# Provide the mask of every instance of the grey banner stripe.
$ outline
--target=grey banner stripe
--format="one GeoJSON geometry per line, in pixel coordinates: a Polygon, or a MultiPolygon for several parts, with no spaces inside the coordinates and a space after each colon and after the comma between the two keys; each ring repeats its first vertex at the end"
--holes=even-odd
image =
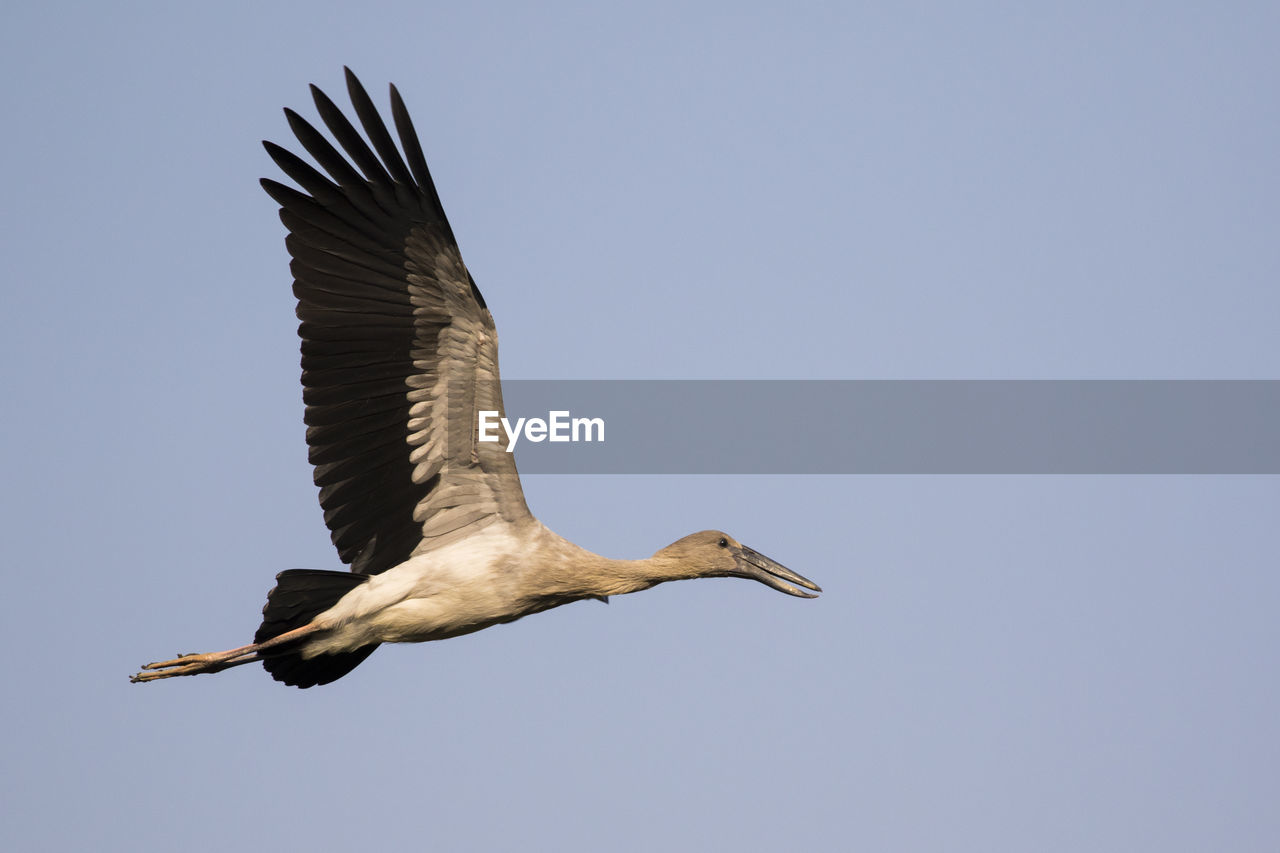
{"type": "Polygon", "coordinates": [[[522,473],[629,474],[1280,474],[1280,381],[818,381],[516,380],[503,383],[508,418],[546,418],[553,410],[605,421],[604,442],[537,442],[521,435],[514,450],[522,473]]]}

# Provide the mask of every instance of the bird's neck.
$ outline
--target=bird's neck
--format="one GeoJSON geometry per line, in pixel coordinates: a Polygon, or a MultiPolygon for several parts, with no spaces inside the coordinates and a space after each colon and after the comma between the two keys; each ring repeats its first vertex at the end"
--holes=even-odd
{"type": "Polygon", "coordinates": [[[577,599],[618,595],[644,590],[664,581],[688,578],[694,575],[676,561],[661,554],[643,560],[615,560],[595,554],[557,536],[555,547],[543,548],[537,568],[530,566],[532,576],[541,590],[566,599],[577,599]]]}

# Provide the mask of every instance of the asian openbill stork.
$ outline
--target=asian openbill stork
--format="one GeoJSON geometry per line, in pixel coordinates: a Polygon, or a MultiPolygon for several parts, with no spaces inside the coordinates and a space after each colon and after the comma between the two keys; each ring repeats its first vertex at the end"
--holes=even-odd
{"type": "Polygon", "coordinates": [[[346,157],[301,116],[286,108],[287,121],[303,147],[328,174],[324,175],[287,150],[265,141],[271,158],[303,191],[263,178],[262,187],[280,204],[298,304],[308,452],[330,536],[350,571],[288,570],[277,575],[252,644],[222,652],[188,655],[145,665],[132,682],[214,672],[258,660],[279,681],[303,688],[334,681],[352,670],[383,642],[419,642],[454,637],[578,600],[630,593],[672,580],[706,577],[748,577],[789,595],[813,598],[819,586],[719,531],[694,532],[643,560],[613,560],[588,552],[545,528],[529,513],[507,444],[474,441],[478,410],[503,411],[494,320],[460,255],[407,111],[394,85],[390,87],[391,109],[403,156],[362,85],[347,68],[346,85],[368,143],[323,91],[310,87],[320,116],[346,157]]]}

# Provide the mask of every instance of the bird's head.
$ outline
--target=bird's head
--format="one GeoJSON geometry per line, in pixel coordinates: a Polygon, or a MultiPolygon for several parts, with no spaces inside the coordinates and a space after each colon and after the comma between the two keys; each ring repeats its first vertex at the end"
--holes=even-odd
{"type": "Polygon", "coordinates": [[[660,550],[653,556],[673,566],[680,566],[682,577],[737,577],[753,579],[784,593],[798,597],[813,598],[818,596],[797,588],[796,584],[814,592],[822,592],[818,585],[771,559],[742,544],[722,531],[708,530],[689,535],[660,550]]]}

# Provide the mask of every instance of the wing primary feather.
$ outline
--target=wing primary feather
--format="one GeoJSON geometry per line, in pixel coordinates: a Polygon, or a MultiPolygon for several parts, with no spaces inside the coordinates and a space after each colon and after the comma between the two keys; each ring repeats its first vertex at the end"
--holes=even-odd
{"type": "Polygon", "coordinates": [[[434,209],[450,239],[454,239],[431,175],[418,136],[406,107],[395,85],[390,83],[390,93],[393,119],[409,165],[420,189],[434,209]]]}
{"type": "Polygon", "coordinates": [[[381,163],[347,118],[328,96],[313,84],[311,90],[316,107],[323,121],[335,138],[364,174],[367,180],[376,184],[390,182],[390,177],[381,163]]]}
{"type": "Polygon", "coordinates": [[[411,119],[395,84],[389,84],[393,120],[410,168],[418,185],[424,189],[433,187],[433,181],[422,148],[411,119]]]}
{"type": "Polygon", "coordinates": [[[281,221],[304,243],[357,263],[371,256],[385,271],[390,270],[392,276],[404,275],[401,266],[396,264],[392,250],[367,238],[364,234],[348,226],[336,217],[305,215],[292,208],[281,208],[281,221]]]}
{"type": "Polygon", "coordinates": [[[344,68],[349,96],[367,136],[389,171],[396,181],[412,188],[415,183],[375,106],[355,74],[348,68],[344,68]]]}
{"type": "MultiPolygon", "coordinates": [[[[348,233],[355,233],[377,245],[391,248],[385,229],[376,228],[365,215],[338,207],[325,207],[310,196],[267,178],[262,178],[260,182],[266,193],[280,205],[280,209],[289,211],[307,222],[338,236],[346,237],[348,233]]],[[[289,223],[284,223],[287,228],[289,223]]]]}
{"type": "Polygon", "coordinates": [[[305,242],[292,232],[286,239],[286,245],[295,261],[323,273],[362,282],[369,286],[380,286],[396,292],[404,292],[406,288],[403,282],[403,271],[393,267],[389,269],[384,265],[372,262],[364,263],[343,257],[330,250],[318,248],[305,242]]]}
{"type": "MultiPolygon", "coordinates": [[[[324,206],[313,197],[271,179],[263,178],[260,182],[263,188],[281,207],[282,220],[286,210],[323,229],[338,234],[344,227],[374,244],[389,248],[387,229],[377,227],[369,214],[355,206],[324,206]]],[[[385,218],[385,214],[378,210],[377,218],[385,218]]]]}
{"type": "Polygon", "coordinates": [[[339,186],[335,184],[327,177],[288,150],[274,143],[264,140],[263,145],[272,159],[285,173],[324,206],[335,206],[347,204],[339,186]]]}
{"type": "Polygon", "coordinates": [[[364,179],[356,169],[307,121],[290,108],[284,110],[290,128],[303,146],[339,185],[349,190],[365,190],[364,179]]]}
{"type": "Polygon", "coordinates": [[[389,213],[379,202],[374,189],[338,150],[312,125],[294,111],[285,109],[291,129],[302,145],[346,192],[346,200],[353,209],[374,222],[381,222],[384,238],[387,231],[385,220],[389,213]]]}
{"type": "Polygon", "coordinates": [[[295,189],[268,178],[261,178],[260,184],[270,197],[282,207],[294,207],[302,205],[315,204],[314,199],[295,189]]]}

